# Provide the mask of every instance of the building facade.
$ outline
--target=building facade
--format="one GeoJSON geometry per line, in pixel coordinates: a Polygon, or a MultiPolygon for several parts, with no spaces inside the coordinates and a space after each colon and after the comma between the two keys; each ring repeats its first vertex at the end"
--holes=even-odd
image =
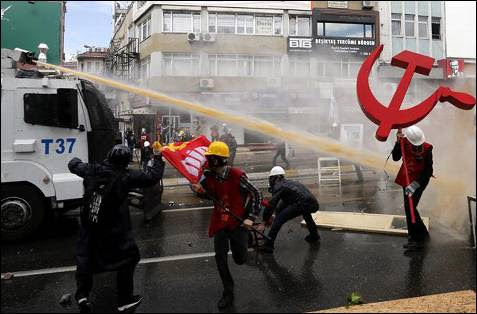
{"type": "Polygon", "coordinates": [[[65,16],[66,10],[65,1],[1,1],[2,16],[1,25],[1,47],[11,49],[19,48],[34,52],[37,57],[39,52],[38,46],[41,42],[47,44],[49,48],[48,53],[48,62],[59,65],[64,61],[64,34],[65,16]]]}
{"type": "MultiPolygon", "coordinates": [[[[445,58],[445,13],[444,2],[436,1],[284,1],[253,2],[245,1],[135,1],[127,8],[118,8],[114,21],[115,29],[112,41],[110,68],[114,76],[175,97],[231,111],[237,108],[247,108],[247,114],[299,126],[303,130],[336,138],[372,136],[372,130],[363,129],[363,120],[355,118],[362,115],[356,100],[355,90],[357,73],[365,57],[379,45],[384,43],[384,50],[373,73],[380,82],[389,83],[386,90],[380,89],[381,93],[392,95],[403,71],[390,65],[391,58],[398,52],[406,49],[434,57],[436,61],[430,76],[421,78],[434,85],[444,77],[438,60],[445,58]],[[347,130],[359,130],[360,134],[346,134],[347,130]]],[[[174,130],[187,129],[193,134],[210,134],[210,127],[221,122],[141,97],[124,95],[119,95],[120,113],[125,122],[123,127],[133,127],[136,132],[145,127],[154,136],[166,142],[174,139],[174,130]]],[[[239,144],[262,142],[270,139],[232,125],[233,132],[239,144]]],[[[418,84],[412,83],[406,102],[409,106],[420,97],[418,84]]]]}

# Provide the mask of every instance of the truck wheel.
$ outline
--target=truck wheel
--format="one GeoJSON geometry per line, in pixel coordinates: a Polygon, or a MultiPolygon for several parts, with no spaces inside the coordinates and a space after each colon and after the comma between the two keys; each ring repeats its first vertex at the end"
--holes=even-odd
{"type": "Polygon", "coordinates": [[[26,184],[16,184],[12,185],[3,185],[1,191],[1,234],[2,240],[9,241],[23,239],[33,234],[43,222],[45,214],[45,202],[43,196],[32,187],[26,184]]]}

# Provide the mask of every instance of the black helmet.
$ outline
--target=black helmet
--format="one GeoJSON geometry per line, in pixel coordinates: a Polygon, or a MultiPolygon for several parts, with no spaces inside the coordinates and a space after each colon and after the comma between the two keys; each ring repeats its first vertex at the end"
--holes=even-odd
{"type": "Polygon", "coordinates": [[[130,160],[131,156],[131,152],[129,148],[127,146],[120,144],[114,146],[108,154],[107,158],[111,164],[119,166],[126,168],[130,160]]]}

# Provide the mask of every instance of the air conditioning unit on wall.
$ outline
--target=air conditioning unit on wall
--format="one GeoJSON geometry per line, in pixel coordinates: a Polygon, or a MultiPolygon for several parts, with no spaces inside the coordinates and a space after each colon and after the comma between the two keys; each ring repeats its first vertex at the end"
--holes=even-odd
{"type": "Polygon", "coordinates": [[[199,33],[188,33],[187,36],[187,38],[189,42],[196,41],[200,41],[201,39],[201,34],[199,33]]]}
{"type": "Polygon", "coordinates": [[[281,78],[268,78],[267,81],[267,87],[272,88],[276,88],[281,87],[281,78]]]}
{"type": "Polygon", "coordinates": [[[202,36],[203,41],[208,42],[215,42],[215,35],[208,33],[207,33],[202,36]]]}
{"type": "Polygon", "coordinates": [[[375,6],[375,1],[363,1],[362,4],[363,2],[362,6],[366,8],[371,8],[375,6]]]}
{"type": "Polygon", "coordinates": [[[200,79],[199,86],[200,84],[200,88],[212,88],[214,87],[214,83],[213,79],[200,79]]]}

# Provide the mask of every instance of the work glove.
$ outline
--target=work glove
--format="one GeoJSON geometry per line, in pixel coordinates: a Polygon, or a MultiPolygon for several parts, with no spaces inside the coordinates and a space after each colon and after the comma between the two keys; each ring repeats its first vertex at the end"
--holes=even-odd
{"type": "Polygon", "coordinates": [[[420,184],[416,181],[414,181],[406,187],[405,190],[406,195],[411,196],[413,195],[418,188],[420,188],[420,184]]]}

